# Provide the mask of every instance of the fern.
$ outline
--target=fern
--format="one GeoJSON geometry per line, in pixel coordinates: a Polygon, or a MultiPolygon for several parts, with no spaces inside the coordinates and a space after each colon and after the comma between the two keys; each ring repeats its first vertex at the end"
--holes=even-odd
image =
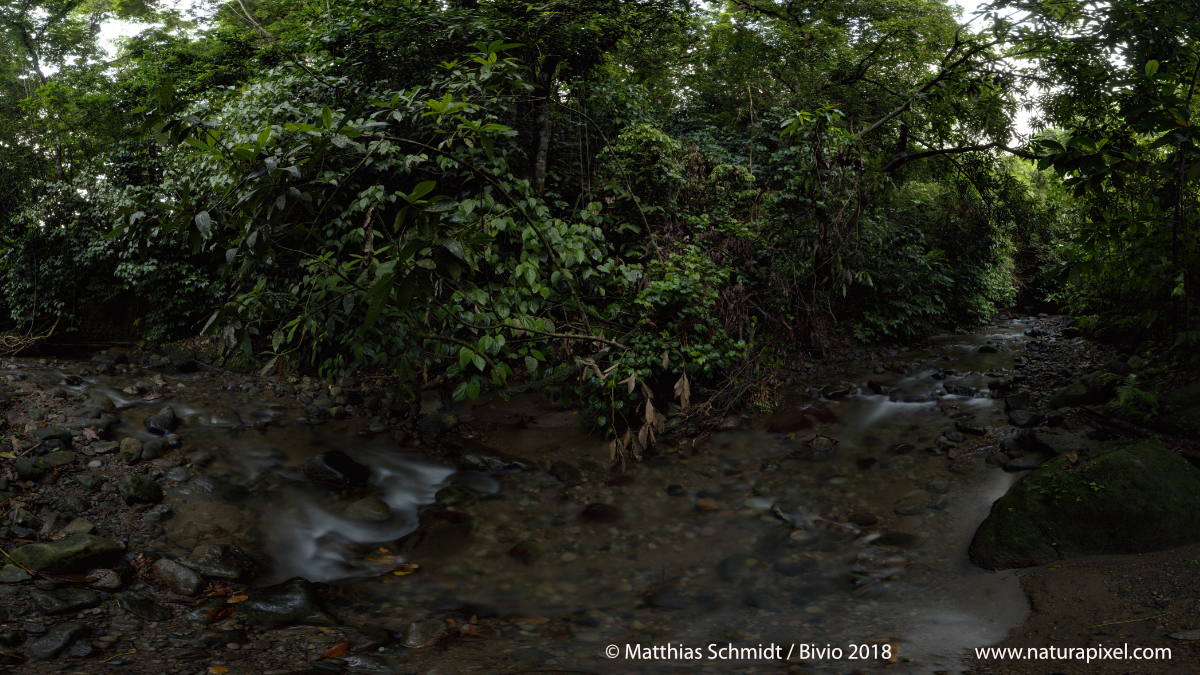
{"type": "Polygon", "coordinates": [[[1131,376],[1116,388],[1117,397],[1110,405],[1117,417],[1133,422],[1144,424],[1158,416],[1159,404],[1157,397],[1152,393],[1140,389],[1137,385],[1136,376],[1131,376]]]}

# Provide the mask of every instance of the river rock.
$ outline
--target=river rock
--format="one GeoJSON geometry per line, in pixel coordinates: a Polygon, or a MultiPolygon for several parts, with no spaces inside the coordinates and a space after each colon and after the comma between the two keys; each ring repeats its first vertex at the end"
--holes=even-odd
{"type": "Polygon", "coordinates": [[[172,367],[178,372],[192,372],[198,369],[198,365],[194,359],[188,352],[178,347],[169,345],[163,348],[172,367]]]}
{"type": "Polygon", "coordinates": [[[1115,391],[1115,383],[1105,382],[1102,373],[1098,371],[1084,376],[1060,391],[1050,398],[1047,404],[1047,409],[1054,409],[1104,403],[1112,397],[1115,391]]]}
{"type": "Polygon", "coordinates": [[[1074,435],[1065,434],[1034,433],[1029,435],[1027,443],[1032,449],[1057,455],[1062,455],[1074,452],[1081,452],[1096,443],[1074,435]]]}
{"type": "Polygon", "coordinates": [[[167,434],[173,431],[179,425],[179,419],[171,406],[165,406],[156,414],[146,418],[144,423],[146,428],[152,432],[160,434],[167,434]]]}
{"type": "Polygon", "coordinates": [[[981,353],[997,353],[998,351],[997,346],[990,344],[985,344],[980,346],[978,350],[981,353]]]}
{"type": "Polygon", "coordinates": [[[970,546],[970,560],[982,568],[997,570],[1039,565],[1063,558],[1084,555],[1159,551],[1200,541],[1200,471],[1174,452],[1150,441],[1126,445],[1119,441],[1095,445],[1082,465],[1066,471],[1067,457],[1058,457],[1029,472],[993,504],[990,514],[978,529],[970,546]]]}
{"type": "Polygon", "coordinates": [[[155,578],[176,594],[189,596],[194,595],[204,588],[205,584],[201,576],[191,569],[175,561],[164,558],[156,561],[152,567],[155,578]]]}
{"type": "Polygon", "coordinates": [[[208,546],[202,545],[196,547],[193,551],[181,564],[204,576],[209,577],[233,580],[238,580],[254,573],[257,569],[257,564],[237,546],[208,546]]]}
{"type": "Polygon", "coordinates": [[[1005,397],[1005,411],[1022,410],[1028,410],[1030,407],[1030,396],[1028,392],[1019,392],[1021,393],[1012,394],[1005,397]]]}
{"type": "Polygon", "coordinates": [[[119,558],[123,549],[120,544],[110,539],[86,534],[77,534],[55,542],[30,544],[18,548],[10,554],[13,561],[28,568],[42,572],[61,573],[79,572],[105,566],[119,558]]]}
{"type": "Polygon", "coordinates": [[[10,584],[11,583],[19,583],[31,580],[31,575],[19,566],[11,564],[5,564],[0,569],[0,583],[10,584]]]}
{"type": "Polygon", "coordinates": [[[767,423],[767,431],[774,433],[787,433],[813,427],[814,421],[827,423],[836,421],[836,416],[823,404],[818,400],[805,394],[793,394],[786,397],[772,414],[767,423]]]}
{"type": "Polygon", "coordinates": [[[853,391],[853,387],[848,384],[840,383],[838,384],[828,385],[821,390],[821,394],[823,398],[832,399],[841,398],[848,395],[853,391]]]}
{"type": "Polygon", "coordinates": [[[117,488],[121,496],[130,502],[149,503],[157,503],[163,499],[163,490],[156,482],[139,476],[127,475],[118,481],[117,488]]]}
{"type": "Polygon", "coordinates": [[[64,622],[53,627],[44,635],[24,645],[23,650],[26,655],[35,659],[46,660],[55,658],[74,643],[89,634],[90,628],[85,624],[78,622],[64,622]]]}
{"type": "Polygon", "coordinates": [[[982,436],[986,434],[986,430],[982,427],[967,424],[960,421],[955,421],[955,427],[956,431],[967,434],[982,436]]]}
{"type": "Polygon", "coordinates": [[[498,472],[502,471],[523,470],[532,465],[528,461],[494,449],[477,445],[469,446],[465,446],[455,454],[455,465],[461,471],[498,472]]]}
{"type": "Polygon", "coordinates": [[[53,467],[65,466],[76,461],[78,457],[74,452],[63,450],[46,454],[43,458],[48,466],[53,467]]]}
{"type": "Polygon", "coordinates": [[[370,469],[352,459],[345,452],[338,450],[332,450],[315,456],[308,460],[303,466],[304,473],[314,484],[331,489],[342,490],[366,485],[370,475],[370,469]]]}
{"type": "Polygon", "coordinates": [[[1008,417],[1010,424],[1019,428],[1027,428],[1034,427],[1040,424],[1042,420],[1042,416],[1033,411],[1013,409],[1008,412],[1008,417]]]}
{"type": "Polygon", "coordinates": [[[925,542],[925,538],[920,535],[897,531],[886,531],[878,538],[872,542],[876,545],[910,549],[920,548],[925,542]]]}
{"type": "Polygon", "coordinates": [[[1035,452],[1025,454],[1015,458],[1011,459],[1003,465],[1004,470],[1010,472],[1026,471],[1035,469],[1056,456],[1049,453],[1041,453],[1035,452]]]}
{"type": "Polygon", "coordinates": [[[311,582],[297,577],[275,585],[251,590],[247,594],[249,598],[238,605],[237,612],[247,623],[262,626],[270,630],[295,625],[320,626],[335,626],[339,623],[336,617],[325,610],[316,591],[311,582]]]}
{"type": "Polygon", "coordinates": [[[118,449],[120,445],[114,441],[109,441],[107,442],[102,442],[94,443],[87,448],[97,454],[106,454],[118,449]]]}
{"type": "Polygon", "coordinates": [[[120,443],[119,456],[124,463],[129,464],[139,461],[142,457],[143,445],[141,441],[135,438],[125,438],[120,443]]]}
{"type": "Polygon", "coordinates": [[[250,495],[248,489],[243,486],[235,485],[210,474],[201,474],[194,477],[185,485],[172,490],[173,495],[189,501],[237,501],[250,495]]]}
{"type": "Polygon", "coordinates": [[[369,496],[348,505],[343,514],[352,519],[372,521],[384,521],[391,517],[391,509],[389,505],[377,496],[369,496]]]}
{"type": "Polygon", "coordinates": [[[432,645],[442,636],[446,634],[447,624],[443,621],[435,619],[426,619],[412,622],[406,628],[403,634],[402,643],[405,647],[416,649],[432,645]]]}
{"type": "Polygon", "coordinates": [[[172,614],[170,609],[138,593],[126,592],[116,596],[119,606],[134,615],[146,621],[164,621],[171,618],[172,614]]]}
{"type": "Polygon", "coordinates": [[[34,480],[41,477],[49,470],[49,466],[43,458],[39,457],[29,457],[28,456],[18,458],[15,463],[15,469],[20,477],[27,480],[34,480]]]}
{"type": "Polygon", "coordinates": [[[947,394],[968,397],[974,397],[977,392],[975,388],[963,385],[945,384],[943,387],[947,394]]]}
{"type": "Polygon", "coordinates": [[[34,437],[41,441],[56,440],[68,445],[73,439],[69,430],[53,427],[36,428],[33,432],[34,437]]]}
{"type": "Polygon", "coordinates": [[[93,523],[85,519],[79,518],[72,521],[62,528],[60,533],[65,534],[89,534],[93,531],[95,527],[93,523]]]}
{"type": "Polygon", "coordinates": [[[98,606],[101,600],[100,594],[92,590],[77,588],[65,588],[51,591],[30,590],[30,597],[41,612],[50,615],[58,615],[71,613],[98,606]]]}
{"type": "Polygon", "coordinates": [[[443,408],[443,403],[441,393],[433,389],[429,389],[421,392],[419,414],[424,415],[431,414],[437,412],[443,408]]]}

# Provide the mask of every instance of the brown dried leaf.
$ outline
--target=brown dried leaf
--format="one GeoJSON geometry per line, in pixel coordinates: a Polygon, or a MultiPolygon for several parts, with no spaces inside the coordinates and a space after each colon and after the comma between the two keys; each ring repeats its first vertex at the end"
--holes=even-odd
{"type": "Polygon", "coordinates": [[[229,598],[225,601],[229,604],[234,604],[242,602],[248,599],[248,595],[244,594],[239,594],[229,598]]]}
{"type": "Polygon", "coordinates": [[[657,420],[654,407],[651,401],[647,400],[645,403],[645,418],[646,424],[652,426],[656,424],[657,420]]]}
{"type": "Polygon", "coordinates": [[[324,653],[324,658],[337,658],[345,655],[349,648],[349,642],[347,641],[334,646],[324,653]]]}
{"type": "Polygon", "coordinates": [[[687,409],[690,403],[690,385],[686,373],[684,373],[674,386],[674,397],[680,400],[680,405],[683,410],[687,409]]]}
{"type": "Polygon", "coordinates": [[[668,351],[664,350],[662,358],[662,366],[664,369],[668,367],[669,361],[668,355],[668,351]]]}
{"type": "Polygon", "coordinates": [[[617,384],[626,384],[628,388],[627,389],[627,393],[633,393],[636,383],[636,371],[624,380],[618,382],[617,384]]]}
{"type": "Polygon", "coordinates": [[[100,436],[94,429],[90,428],[84,428],[83,431],[84,434],[87,439],[92,441],[96,441],[100,440],[100,436]]]}

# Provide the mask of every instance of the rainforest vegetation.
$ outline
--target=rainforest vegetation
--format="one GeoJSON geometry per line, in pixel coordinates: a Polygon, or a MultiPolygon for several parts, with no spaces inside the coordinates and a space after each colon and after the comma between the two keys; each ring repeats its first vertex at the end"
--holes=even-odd
{"type": "Polygon", "coordinates": [[[1200,0],[999,0],[970,15],[940,0],[748,0],[702,3],[685,0],[242,0],[206,5],[193,13],[142,0],[3,0],[0,13],[0,312],[10,333],[165,342],[203,333],[221,338],[225,358],[271,371],[336,375],[387,370],[411,383],[448,382],[458,400],[531,381],[583,409],[585,419],[619,439],[613,449],[634,454],[651,441],[668,406],[753,406],[759,382],[847,340],[893,343],[978,324],[1013,303],[1069,311],[1097,338],[1119,340],[1138,334],[1187,343],[1196,337],[1197,106],[1200,0]],[[118,19],[150,26],[104,51],[99,27],[118,19]]]}

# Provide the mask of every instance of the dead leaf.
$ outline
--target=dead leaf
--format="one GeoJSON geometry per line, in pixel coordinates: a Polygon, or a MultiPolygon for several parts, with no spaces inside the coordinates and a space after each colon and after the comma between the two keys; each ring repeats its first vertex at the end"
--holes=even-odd
{"type": "Polygon", "coordinates": [[[223,666],[213,666],[208,669],[208,672],[214,675],[223,675],[229,672],[229,669],[223,666]]]}
{"type": "Polygon", "coordinates": [[[86,438],[91,441],[96,441],[100,440],[100,436],[94,429],[90,428],[84,428],[83,432],[86,438]]]}
{"type": "Polygon", "coordinates": [[[1078,461],[1078,454],[1073,451],[1065,455],[1069,462],[1073,463],[1078,461]]]}
{"type": "Polygon", "coordinates": [[[696,509],[704,511],[712,511],[722,509],[722,504],[713,498],[700,498],[696,504],[696,509]]]}
{"type": "Polygon", "coordinates": [[[142,398],[141,400],[146,401],[152,401],[160,399],[166,395],[157,393],[152,393],[142,398]]]}
{"type": "Polygon", "coordinates": [[[15,436],[11,436],[10,439],[14,452],[21,452],[22,448],[21,444],[15,436]]]}
{"type": "Polygon", "coordinates": [[[8,459],[15,459],[16,457],[17,456],[12,453],[8,452],[0,452],[0,457],[2,457],[8,459]]]}
{"type": "Polygon", "coordinates": [[[664,369],[668,367],[669,359],[668,355],[668,351],[664,350],[662,358],[662,366],[664,369]]]}
{"type": "Polygon", "coordinates": [[[674,397],[680,400],[680,406],[683,410],[687,409],[690,403],[690,384],[685,372],[674,386],[674,397]]]}
{"type": "Polygon", "coordinates": [[[227,599],[227,604],[234,604],[242,602],[248,599],[248,596],[245,594],[239,594],[234,596],[227,599]]]}
{"type": "Polygon", "coordinates": [[[345,655],[349,648],[349,642],[347,641],[339,644],[327,650],[324,654],[324,658],[337,658],[345,655]]]}
{"type": "Polygon", "coordinates": [[[627,393],[633,393],[636,383],[636,371],[624,380],[617,382],[617,384],[627,384],[627,393]]]}

